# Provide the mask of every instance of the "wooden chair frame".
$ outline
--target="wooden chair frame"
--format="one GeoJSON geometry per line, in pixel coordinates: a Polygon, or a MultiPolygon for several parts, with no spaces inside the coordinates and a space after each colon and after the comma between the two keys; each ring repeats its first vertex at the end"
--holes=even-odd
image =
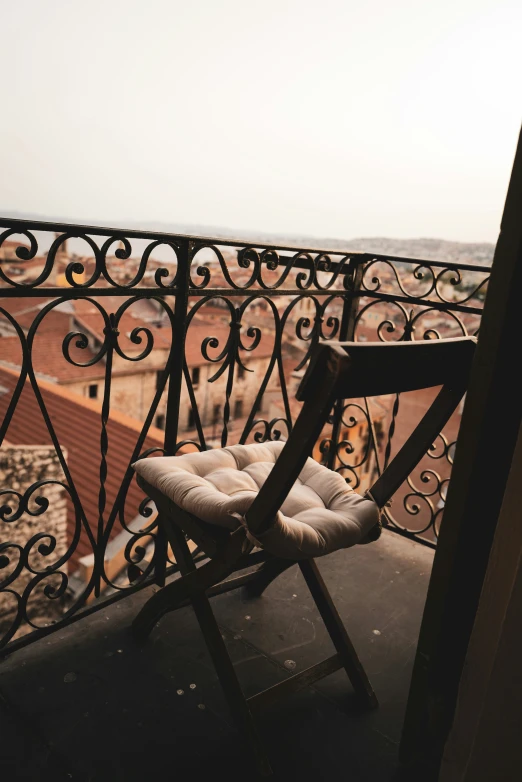
{"type": "MultiPolygon", "coordinates": [[[[184,511],[138,476],[138,484],[156,504],[159,519],[174,553],[181,576],[154,594],[143,607],[133,622],[133,633],[144,641],[164,613],[192,604],[233,717],[240,732],[251,747],[261,774],[271,774],[271,768],[253,719],[254,712],[344,667],[358,697],[366,707],[375,708],[379,703],[314,560],[292,560],[277,558],[264,551],[254,551],[243,526],[232,532],[207,523],[184,511]],[[247,699],[244,695],[210,604],[210,597],[244,586],[251,597],[258,597],[276,577],[294,564],[298,564],[336,650],[334,655],[247,699]],[[207,555],[208,561],[197,567],[188,547],[188,537],[207,555]],[[247,570],[243,575],[232,575],[247,570]]],[[[406,442],[366,494],[382,509],[425,454],[451,416],[465,392],[476,341],[471,336],[457,339],[394,343],[360,343],[336,342],[320,343],[314,352],[296,396],[304,405],[276,463],[245,517],[246,525],[253,536],[267,529],[293,486],[322,431],[335,400],[380,395],[443,386],[431,406],[406,442]]]]}

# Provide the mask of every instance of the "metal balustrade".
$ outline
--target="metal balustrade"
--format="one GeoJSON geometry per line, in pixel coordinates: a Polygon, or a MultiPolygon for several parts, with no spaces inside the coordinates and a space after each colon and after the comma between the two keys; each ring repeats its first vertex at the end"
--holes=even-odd
{"type": "MultiPolygon", "coordinates": [[[[0,474],[0,648],[12,650],[154,582],[161,585],[176,566],[156,523],[155,510],[137,488],[131,464],[141,457],[287,437],[299,407],[292,393],[317,340],[392,340],[433,339],[477,333],[489,274],[489,267],[375,255],[371,253],[274,246],[212,238],[5,219],[0,219],[0,474]]],[[[339,402],[313,456],[342,474],[355,490],[364,489],[389,460],[419,402],[396,397],[339,402]]],[[[434,547],[442,515],[458,425],[458,419],[439,438],[386,513],[387,528],[434,547]]]]}

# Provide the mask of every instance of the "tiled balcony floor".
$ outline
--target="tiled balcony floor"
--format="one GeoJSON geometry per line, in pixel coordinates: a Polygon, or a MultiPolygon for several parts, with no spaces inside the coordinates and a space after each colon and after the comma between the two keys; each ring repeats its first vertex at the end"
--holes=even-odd
{"type": "MultiPolygon", "coordinates": [[[[0,723],[2,780],[77,780],[97,782],[129,782],[159,779],[192,780],[208,779],[247,780],[256,778],[250,759],[232,728],[224,699],[191,608],[168,614],[156,627],[148,643],[141,648],[133,640],[127,627],[148,593],[142,591],[0,661],[0,723]]],[[[396,775],[398,745],[416,644],[433,555],[430,550],[385,531],[378,543],[337,553],[318,563],[380,700],[380,709],[367,713],[356,710],[347,676],[341,671],[273,707],[257,719],[272,762],[276,780],[375,782],[390,782],[396,775]]],[[[260,599],[247,599],[241,591],[214,598],[213,606],[246,693],[250,695],[290,674],[283,664],[290,659],[296,663],[294,673],[333,653],[332,647],[297,567],[282,575],[260,599]]]]}

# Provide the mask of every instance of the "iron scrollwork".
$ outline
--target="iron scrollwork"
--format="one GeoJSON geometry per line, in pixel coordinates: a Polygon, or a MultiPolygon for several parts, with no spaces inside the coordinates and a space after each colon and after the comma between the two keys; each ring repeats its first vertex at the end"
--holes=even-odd
{"type": "MultiPolygon", "coordinates": [[[[286,439],[300,408],[293,393],[319,339],[392,340],[431,339],[478,332],[488,269],[339,251],[257,245],[214,239],[3,219],[0,234],[0,336],[0,344],[11,345],[10,360],[0,363],[10,387],[0,391],[3,418],[0,424],[0,445],[7,440],[13,460],[19,458],[28,441],[17,434],[18,410],[29,410],[42,421],[37,435],[48,443],[51,477],[34,475],[22,485],[8,464],[3,471],[14,482],[0,489],[0,640],[0,647],[11,648],[66,624],[86,607],[99,607],[165,577],[177,567],[159,530],[154,504],[137,489],[131,464],[139,459],[241,443],[286,439]],[[71,404],[75,403],[67,382],[88,391],[96,378],[96,400],[77,400],[95,422],[85,463],[72,459],[63,447],[59,407],[50,403],[60,392],[71,404]],[[41,339],[71,370],[55,378],[40,347],[41,339]],[[123,390],[130,385],[132,399],[142,393],[147,402],[130,423],[123,390]],[[64,334],[54,324],[68,319],[72,324],[64,334]]],[[[348,400],[334,409],[313,456],[339,472],[355,490],[361,491],[388,462],[394,447],[404,401],[395,396],[387,400],[348,400]]],[[[435,545],[451,468],[455,437],[443,432],[417,473],[411,477],[386,515],[389,528],[435,545]]]]}

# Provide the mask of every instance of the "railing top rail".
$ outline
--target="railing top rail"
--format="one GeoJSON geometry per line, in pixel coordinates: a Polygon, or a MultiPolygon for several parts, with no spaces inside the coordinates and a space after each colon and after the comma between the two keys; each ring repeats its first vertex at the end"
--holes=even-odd
{"type": "MultiPolygon", "coordinates": [[[[233,239],[223,236],[217,237],[156,231],[150,231],[102,226],[94,226],[79,224],[0,217],[0,227],[22,231],[42,231],[68,233],[74,239],[79,233],[97,236],[111,236],[150,240],[192,241],[204,245],[223,245],[241,248],[251,247],[277,251],[311,253],[328,256],[349,256],[361,263],[372,261],[387,261],[449,269],[455,269],[488,273],[491,267],[486,265],[460,263],[413,258],[352,250],[347,247],[339,249],[309,246],[304,247],[298,244],[277,244],[266,242],[259,238],[245,239],[233,239]]],[[[348,267],[343,273],[349,273],[348,267]]]]}

